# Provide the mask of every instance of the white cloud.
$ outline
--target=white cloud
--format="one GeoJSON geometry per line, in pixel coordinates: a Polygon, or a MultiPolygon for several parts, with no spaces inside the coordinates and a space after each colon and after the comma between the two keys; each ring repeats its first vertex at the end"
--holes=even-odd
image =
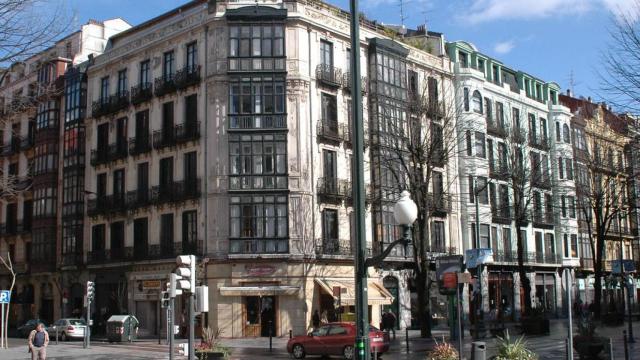
{"type": "Polygon", "coordinates": [[[495,20],[518,19],[526,20],[544,18],[552,16],[571,15],[582,14],[590,9],[593,0],[471,0],[470,4],[467,8],[467,13],[461,16],[462,20],[472,24],[495,21],[495,20]]]}
{"type": "Polygon", "coordinates": [[[610,11],[619,19],[626,18],[631,21],[637,21],[640,16],[640,1],[636,0],[601,0],[605,7],[610,11]]]}
{"type": "Polygon", "coordinates": [[[494,47],[494,52],[498,54],[506,54],[510,52],[515,46],[515,42],[512,40],[507,40],[509,41],[504,41],[496,43],[494,47]]]}

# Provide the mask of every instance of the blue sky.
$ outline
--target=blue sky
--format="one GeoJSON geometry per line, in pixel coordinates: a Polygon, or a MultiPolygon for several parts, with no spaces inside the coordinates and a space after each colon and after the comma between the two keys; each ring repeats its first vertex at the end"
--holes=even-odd
{"type": "MultiPolygon", "coordinates": [[[[474,43],[483,53],[499,59],[509,67],[525,71],[544,80],[557,82],[564,90],[570,86],[569,77],[573,73],[575,94],[598,98],[599,80],[596,74],[602,53],[610,40],[608,31],[616,15],[629,12],[636,0],[404,0],[405,26],[414,27],[425,22],[430,30],[444,33],[447,40],[465,40],[474,43]]],[[[91,18],[99,20],[120,16],[134,25],[142,22],[187,2],[187,0],[67,0],[70,6],[76,13],[78,24],[83,23],[91,18]]],[[[391,24],[401,23],[400,0],[360,0],[361,9],[369,18],[391,24]]],[[[330,0],[332,4],[348,9],[349,0],[330,0]]]]}

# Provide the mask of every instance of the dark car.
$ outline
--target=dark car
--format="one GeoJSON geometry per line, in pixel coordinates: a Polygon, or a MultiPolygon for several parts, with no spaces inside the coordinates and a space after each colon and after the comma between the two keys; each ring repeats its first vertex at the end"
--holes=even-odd
{"type": "MultiPolygon", "coordinates": [[[[297,359],[301,359],[308,355],[320,355],[324,356],[335,355],[341,355],[346,359],[354,359],[354,348],[356,333],[355,323],[341,322],[327,324],[310,333],[306,336],[297,336],[290,339],[287,345],[287,351],[297,359]]],[[[383,354],[389,350],[389,335],[370,325],[369,334],[371,353],[383,354]]]]}
{"type": "Polygon", "coordinates": [[[22,325],[17,328],[18,332],[19,335],[26,338],[30,333],[30,332],[36,328],[37,324],[42,323],[46,329],[47,325],[45,321],[41,319],[31,319],[26,322],[26,323],[22,325]]]}

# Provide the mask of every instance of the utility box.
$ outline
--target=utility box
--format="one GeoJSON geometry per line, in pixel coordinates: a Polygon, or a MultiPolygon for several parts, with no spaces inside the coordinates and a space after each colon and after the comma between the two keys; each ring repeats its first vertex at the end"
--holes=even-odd
{"type": "Polygon", "coordinates": [[[109,342],[135,341],[137,337],[139,322],[135,316],[129,315],[112,315],[107,322],[107,338],[109,342]]]}
{"type": "Polygon", "coordinates": [[[197,286],[195,290],[196,290],[195,295],[196,293],[196,307],[195,311],[200,313],[204,312],[208,312],[209,308],[208,303],[208,297],[209,295],[208,286],[197,286]]]}
{"type": "Polygon", "coordinates": [[[484,342],[472,342],[471,356],[471,360],[486,360],[486,343],[484,342]]]}

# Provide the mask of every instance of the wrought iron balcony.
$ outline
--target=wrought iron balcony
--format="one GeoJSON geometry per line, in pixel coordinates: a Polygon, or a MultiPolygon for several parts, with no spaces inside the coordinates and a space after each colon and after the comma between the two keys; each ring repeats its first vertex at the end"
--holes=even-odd
{"type": "Polygon", "coordinates": [[[154,90],[155,88],[155,95],[159,97],[175,92],[177,89],[175,79],[175,74],[167,74],[169,75],[159,77],[155,79],[154,90]]]}
{"type": "Polygon", "coordinates": [[[594,270],[594,259],[592,258],[580,258],[580,266],[582,270],[594,270]]]}
{"type": "Polygon", "coordinates": [[[32,136],[28,136],[30,137],[23,138],[20,143],[20,150],[25,151],[29,150],[29,149],[33,148],[33,147],[35,143],[35,138],[32,136]]]}
{"type": "Polygon", "coordinates": [[[316,254],[319,258],[325,255],[334,256],[354,256],[354,248],[353,248],[350,240],[343,240],[328,238],[323,238],[318,240],[318,243],[316,247],[316,254]]]}
{"type": "MultiPolygon", "coordinates": [[[[350,72],[345,72],[343,76],[342,83],[343,86],[345,91],[347,91],[351,92],[351,76],[350,72]]],[[[361,89],[362,93],[366,93],[368,90],[368,79],[366,76],[362,76],[361,79],[361,89]]]]}
{"type": "Polygon", "coordinates": [[[12,137],[8,144],[3,147],[2,148],[2,156],[11,156],[18,153],[20,151],[21,139],[17,136],[12,136],[12,137]]]}
{"type": "Polygon", "coordinates": [[[193,65],[191,66],[187,66],[177,71],[174,78],[175,82],[176,89],[184,89],[190,86],[198,84],[201,80],[200,71],[200,65],[193,65]]]}
{"type": "Polygon", "coordinates": [[[494,159],[495,160],[490,160],[489,167],[489,174],[491,178],[505,179],[505,177],[509,176],[510,173],[509,168],[505,161],[496,160],[494,159]]]}
{"type": "Polygon", "coordinates": [[[229,119],[229,130],[231,131],[235,130],[254,129],[287,129],[287,119],[285,114],[265,114],[263,115],[228,115],[229,119]]]}
{"type": "Polygon", "coordinates": [[[137,105],[150,100],[153,96],[153,84],[149,82],[145,82],[135,86],[131,88],[131,104],[137,105]]]}
{"type": "Polygon", "coordinates": [[[524,132],[524,131],[519,128],[512,128],[511,131],[511,140],[515,143],[520,144],[524,143],[526,138],[524,132]]]}
{"type": "Polygon", "coordinates": [[[152,148],[151,145],[151,137],[148,133],[143,135],[137,136],[129,139],[129,153],[131,156],[135,156],[150,152],[152,148]]]}
{"type": "Polygon", "coordinates": [[[321,83],[328,86],[333,87],[340,87],[342,82],[342,73],[341,69],[340,69],[328,64],[318,64],[316,68],[316,80],[321,83]]]}
{"type": "Polygon", "coordinates": [[[178,181],[163,185],[155,186],[151,188],[151,202],[156,205],[160,205],[198,199],[201,193],[201,180],[197,178],[195,179],[190,179],[183,181],[178,181]]]}
{"type": "Polygon", "coordinates": [[[337,120],[319,119],[317,125],[317,137],[322,140],[333,142],[339,142],[343,139],[340,135],[340,128],[337,120]]]}
{"type": "MultiPolygon", "coordinates": [[[[499,263],[517,263],[518,260],[516,251],[515,251],[494,250],[494,262],[499,263]]],[[[526,258],[526,253],[525,255],[525,260],[526,258]]]]}
{"type": "Polygon", "coordinates": [[[176,143],[179,144],[186,143],[192,141],[198,140],[200,137],[200,125],[201,125],[199,121],[191,121],[186,123],[177,125],[175,127],[175,133],[176,143]]]}
{"type": "Polygon", "coordinates": [[[90,162],[92,166],[96,166],[104,164],[126,158],[128,155],[128,151],[126,142],[122,141],[124,142],[111,144],[108,147],[96,150],[91,150],[91,157],[90,162]]]}
{"type": "MultiPolygon", "coordinates": [[[[345,147],[351,148],[355,140],[355,135],[354,137],[352,133],[350,124],[340,124],[339,135],[344,143],[345,147]]],[[[365,149],[369,146],[369,137],[368,128],[365,128],[363,132],[364,132],[364,142],[363,144],[365,149]]]]}
{"type": "Polygon", "coordinates": [[[128,210],[135,210],[141,208],[146,207],[151,205],[151,191],[148,189],[135,189],[137,190],[128,191],[126,195],[126,206],[128,210]]]}
{"type": "Polygon", "coordinates": [[[507,225],[512,223],[513,217],[511,213],[511,207],[507,206],[496,207],[492,205],[491,207],[492,217],[492,223],[505,224],[507,225]]]}
{"type": "Polygon", "coordinates": [[[89,199],[87,202],[87,211],[88,215],[92,217],[119,214],[125,213],[127,209],[126,202],[126,198],[125,194],[118,194],[114,195],[101,196],[94,199],[89,199]]]}
{"type": "Polygon", "coordinates": [[[545,136],[535,136],[531,134],[529,136],[529,144],[530,146],[543,151],[549,151],[550,148],[548,138],[545,136]]]}
{"type": "Polygon", "coordinates": [[[536,227],[542,227],[544,228],[549,227],[553,227],[554,223],[554,221],[553,214],[549,212],[537,211],[535,211],[533,215],[533,226],[536,227]]]}
{"type": "Polygon", "coordinates": [[[340,202],[348,197],[351,197],[351,188],[349,180],[325,177],[318,178],[317,189],[317,193],[321,201],[336,203],[340,202]]]}
{"type": "Polygon", "coordinates": [[[492,120],[487,120],[487,134],[503,138],[507,137],[508,133],[507,129],[502,125],[498,124],[496,121],[492,120]]]}
{"type": "Polygon", "coordinates": [[[431,244],[426,250],[427,252],[432,254],[433,255],[445,255],[449,254],[452,255],[457,254],[457,249],[456,247],[452,247],[440,244],[431,244]]]}
{"type": "Polygon", "coordinates": [[[127,108],[130,103],[128,90],[122,90],[108,97],[99,99],[99,100],[93,102],[92,107],[92,114],[95,118],[111,114],[122,110],[127,108]]]}
{"type": "Polygon", "coordinates": [[[451,206],[450,195],[442,193],[438,194],[430,193],[428,195],[428,205],[433,215],[438,216],[446,216],[451,210],[451,206]]]}

